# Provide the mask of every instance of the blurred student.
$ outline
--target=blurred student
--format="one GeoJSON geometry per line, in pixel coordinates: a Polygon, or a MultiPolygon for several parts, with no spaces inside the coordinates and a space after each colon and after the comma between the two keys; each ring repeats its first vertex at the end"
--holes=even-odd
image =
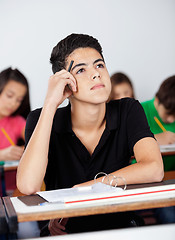
{"type": "MultiPolygon", "coordinates": [[[[21,158],[23,151],[23,146],[17,146],[20,141],[18,140],[23,140],[24,145],[24,133],[26,122],[26,118],[30,110],[29,93],[29,89],[27,80],[23,74],[17,69],[13,69],[10,67],[0,72],[0,161],[17,160],[21,158]]],[[[5,178],[6,190],[12,190],[16,189],[16,171],[15,170],[11,171],[5,171],[5,178]]]]}
{"type": "MultiPolygon", "coordinates": [[[[151,130],[154,134],[156,139],[159,144],[160,145],[164,145],[171,144],[175,143],[175,75],[168,78],[164,81],[163,81],[158,90],[154,98],[148,101],[141,103],[143,107],[151,130]]],[[[175,161],[174,156],[165,156],[163,157],[164,163],[164,170],[166,171],[175,170],[175,161]]]]}
{"type": "MultiPolygon", "coordinates": [[[[170,77],[163,81],[158,90],[154,98],[148,101],[141,103],[145,111],[150,128],[154,135],[160,145],[164,145],[171,144],[175,143],[175,75],[170,77]]],[[[167,208],[159,208],[154,210],[158,223],[162,224],[169,223],[175,223],[175,207],[169,207],[167,208]]],[[[163,156],[164,170],[167,171],[175,170],[175,156],[163,156]]]]}
{"type": "Polygon", "coordinates": [[[123,73],[119,72],[117,72],[111,76],[111,86],[112,84],[111,93],[109,99],[112,100],[114,100],[124,98],[126,97],[135,98],[134,90],[133,85],[131,81],[128,77],[128,76],[123,73]]]}

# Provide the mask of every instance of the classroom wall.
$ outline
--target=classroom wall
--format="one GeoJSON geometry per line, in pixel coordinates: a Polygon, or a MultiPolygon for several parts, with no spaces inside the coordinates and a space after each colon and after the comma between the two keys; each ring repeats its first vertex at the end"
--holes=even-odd
{"type": "Polygon", "coordinates": [[[52,49],[60,40],[72,32],[81,33],[86,33],[94,36],[99,40],[103,48],[106,62],[110,75],[117,71],[123,71],[130,77],[134,84],[137,98],[141,101],[152,98],[163,80],[171,75],[175,74],[175,0],[90,0],[86,1],[80,0],[69,0],[65,1],[61,0],[0,0],[0,71],[9,66],[16,67],[24,73],[29,80],[30,88],[30,94],[32,109],[42,106],[46,92],[48,79],[52,74],[49,60],[52,49]]]}

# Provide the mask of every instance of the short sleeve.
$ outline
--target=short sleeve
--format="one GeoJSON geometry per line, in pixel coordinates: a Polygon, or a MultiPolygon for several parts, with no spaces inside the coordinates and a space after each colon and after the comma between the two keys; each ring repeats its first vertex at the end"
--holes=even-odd
{"type": "Polygon", "coordinates": [[[133,154],[133,148],[136,143],[137,142],[141,139],[147,137],[154,137],[153,133],[152,133],[148,124],[146,116],[144,112],[143,108],[140,103],[137,100],[133,102],[128,112],[127,119],[127,124],[128,140],[130,152],[133,154]]]}
{"type": "Polygon", "coordinates": [[[34,130],[39,118],[41,111],[41,109],[37,109],[31,112],[30,113],[27,118],[26,126],[25,131],[25,147],[26,147],[34,130]]]}

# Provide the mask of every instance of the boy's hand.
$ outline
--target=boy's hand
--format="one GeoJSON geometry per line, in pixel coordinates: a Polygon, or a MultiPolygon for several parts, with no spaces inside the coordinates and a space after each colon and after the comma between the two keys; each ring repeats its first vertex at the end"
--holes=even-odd
{"type": "Polygon", "coordinates": [[[62,71],[57,72],[53,75],[50,77],[48,87],[47,93],[45,101],[45,104],[49,104],[49,106],[53,106],[56,108],[67,98],[72,94],[72,92],[77,92],[76,81],[75,79],[71,73],[65,70],[60,70],[62,71]]]}

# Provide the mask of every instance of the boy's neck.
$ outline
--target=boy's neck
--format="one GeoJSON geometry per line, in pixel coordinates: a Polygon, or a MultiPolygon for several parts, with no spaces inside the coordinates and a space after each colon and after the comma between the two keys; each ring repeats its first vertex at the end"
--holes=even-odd
{"type": "Polygon", "coordinates": [[[71,106],[71,113],[72,129],[87,130],[85,131],[97,130],[101,128],[104,124],[105,120],[106,107],[106,103],[98,104],[97,105],[93,104],[84,104],[80,103],[82,104],[76,104],[76,106],[72,105],[71,106]]]}

